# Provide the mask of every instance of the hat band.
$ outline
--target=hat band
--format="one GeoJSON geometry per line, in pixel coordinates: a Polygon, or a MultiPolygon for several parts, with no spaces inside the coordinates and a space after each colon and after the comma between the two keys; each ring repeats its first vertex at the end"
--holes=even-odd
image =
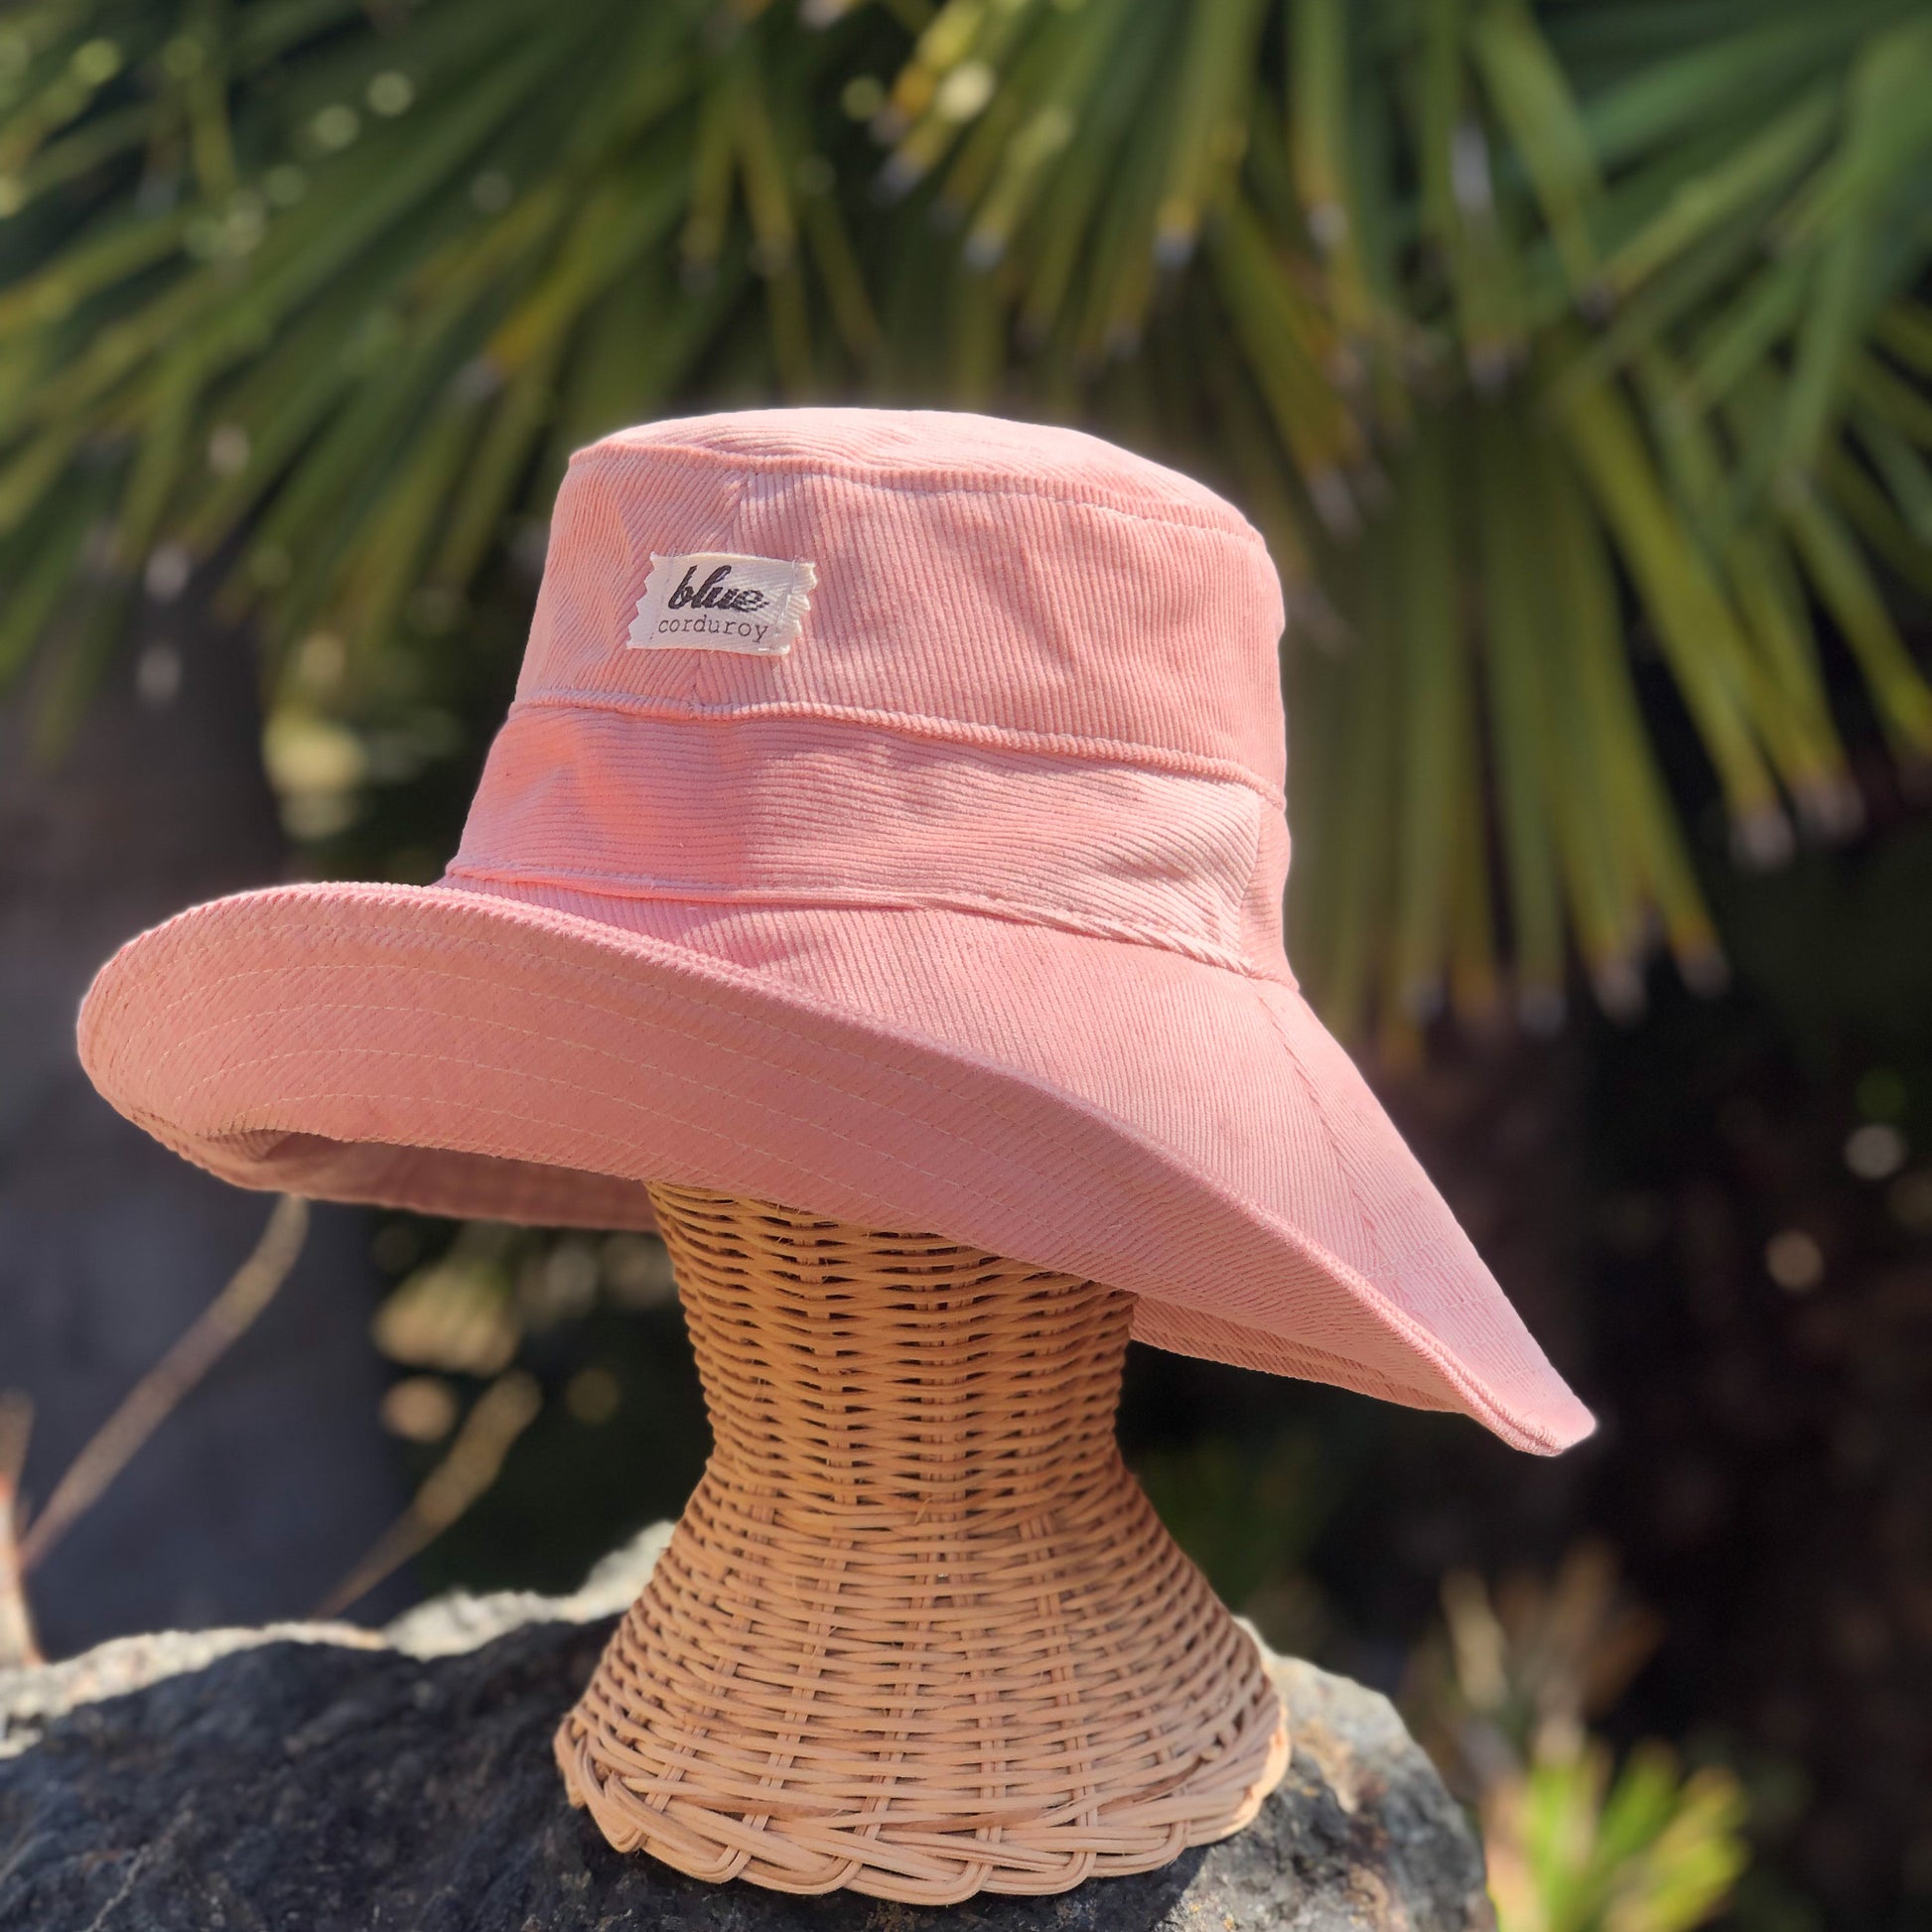
{"type": "Polygon", "coordinates": [[[1025,920],[1176,951],[1209,964],[1287,977],[1279,949],[1279,900],[1286,865],[1286,829],[1279,814],[1248,785],[1129,764],[969,746],[807,716],[684,719],[548,704],[517,707],[492,747],[450,880],[562,889],[614,897],[943,908],[1025,920]]]}

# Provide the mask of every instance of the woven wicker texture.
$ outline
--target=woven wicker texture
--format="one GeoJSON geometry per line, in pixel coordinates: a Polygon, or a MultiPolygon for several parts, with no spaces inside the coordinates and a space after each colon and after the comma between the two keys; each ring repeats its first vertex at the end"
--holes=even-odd
{"type": "Polygon", "coordinates": [[[642,1850],[691,1874],[804,1892],[850,1889],[918,1904],[952,1903],[979,1891],[1054,1893],[1094,1875],[1146,1870],[1246,1824],[1288,1764],[1286,1723],[1256,1649],[1170,1538],[1119,1457],[1113,1431],[1133,1300],[1089,1281],[1041,1272],[931,1236],[870,1232],[787,1209],[656,1186],[651,1195],[673,1257],[715,1434],[710,1464],[646,1589],[620,1626],[556,1745],[569,1791],[620,1851],[642,1850]]]}

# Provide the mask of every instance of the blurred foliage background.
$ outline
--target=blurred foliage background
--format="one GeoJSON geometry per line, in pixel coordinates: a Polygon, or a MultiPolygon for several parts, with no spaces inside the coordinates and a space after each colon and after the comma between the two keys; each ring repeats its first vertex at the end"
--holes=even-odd
{"type": "MultiPolygon", "coordinates": [[[[439,871],[511,679],[567,453],[612,427],[688,408],[822,399],[938,403],[1079,422],[1204,476],[1268,533],[1289,597],[1293,957],[1327,1018],[1374,1062],[1477,1239],[1607,1420],[1599,1447],[1549,1472],[1336,1399],[1139,1356],[1125,1434],[1151,1492],[1221,1588],[1275,1635],[1394,1684],[1482,1818],[1506,1929],[1921,1923],[1932,1908],[1931,1170],[1932,840],[1915,804],[1932,768],[1932,10],[1913,0],[13,0],[0,26],[0,677],[25,755],[55,765],[106,688],[165,714],[184,679],[184,633],[208,611],[258,639],[263,759],[287,840],[309,870],[423,881],[439,871]],[[1660,1624],[1630,1608],[1589,1531],[1614,1541],[1660,1624]],[[1596,1007],[1559,1034],[1575,987],[1596,1007]]],[[[623,1529],[677,1507],[703,1456],[702,1421],[659,1249],[387,1218],[375,1231],[387,1424],[426,1475],[462,1452],[489,1481],[437,1492],[423,1577],[562,1584],[623,1529]]]]}
{"type": "Polygon", "coordinates": [[[1639,704],[1626,639],[1655,654],[1696,736],[1741,857],[1761,865],[1862,815],[1822,653],[1844,649],[1882,742],[1907,770],[1932,758],[1932,691],[1903,643],[1888,593],[1932,590],[1932,308],[1926,304],[1932,21],[1914,0],[1697,0],[1697,4],[1503,0],[954,0],[872,5],[373,0],[25,0],[0,29],[0,574],[17,587],[0,629],[0,677],[36,674],[44,742],[59,743],[115,649],[129,599],[171,597],[211,564],[226,611],[256,617],[268,643],[269,762],[298,838],[344,830],[360,792],[461,753],[449,686],[474,599],[505,561],[530,567],[566,454],[600,432],[699,397],[917,396],[1074,416],[1191,463],[1237,491],[1271,535],[1308,648],[1296,654],[1300,968],[1338,1025],[1410,1033],[1445,1001],[1479,1016],[1508,988],[1532,1026],[1559,1015],[1572,945],[1614,1012],[1641,1001],[1643,955],[1661,939],[1697,985],[1724,961],[1639,704]]]}

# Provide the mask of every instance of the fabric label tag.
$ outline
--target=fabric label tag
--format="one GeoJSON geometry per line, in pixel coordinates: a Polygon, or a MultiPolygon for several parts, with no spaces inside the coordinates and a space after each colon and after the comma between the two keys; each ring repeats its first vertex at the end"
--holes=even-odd
{"type": "Polygon", "coordinates": [[[707,649],[770,656],[786,654],[798,632],[817,579],[813,563],[718,553],[652,554],[650,571],[627,635],[627,647],[646,649],[707,649]]]}

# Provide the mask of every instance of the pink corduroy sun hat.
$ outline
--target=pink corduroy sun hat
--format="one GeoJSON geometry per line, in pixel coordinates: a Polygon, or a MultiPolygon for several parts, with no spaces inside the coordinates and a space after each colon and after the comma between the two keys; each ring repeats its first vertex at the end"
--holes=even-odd
{"type": "Polygon", "coordinates": [[[1591,1428],[1351,1064],[1297,992],[1280,933],[1288,862],[1278,579],[1259,534],[1209,489],[1086,435],[966,415],[790,409],[700,417],[618,433],[577,455],[562,486],[525,665],[453,864],[432,888],[315,883],[254,892],[194,908],[130,942],[101,972],[80,1013],[81,1057],[111,1103],[176,1151],[237,1184],[455,1215],[611,1228],[650,1226],[646,1180],[699,1185],[883,1227],[917,1228],[1135,1293],[1137,1335],[1153,1344],[1474,1417],[1519,1448],[1554,1452],[1591,1428]]]}

